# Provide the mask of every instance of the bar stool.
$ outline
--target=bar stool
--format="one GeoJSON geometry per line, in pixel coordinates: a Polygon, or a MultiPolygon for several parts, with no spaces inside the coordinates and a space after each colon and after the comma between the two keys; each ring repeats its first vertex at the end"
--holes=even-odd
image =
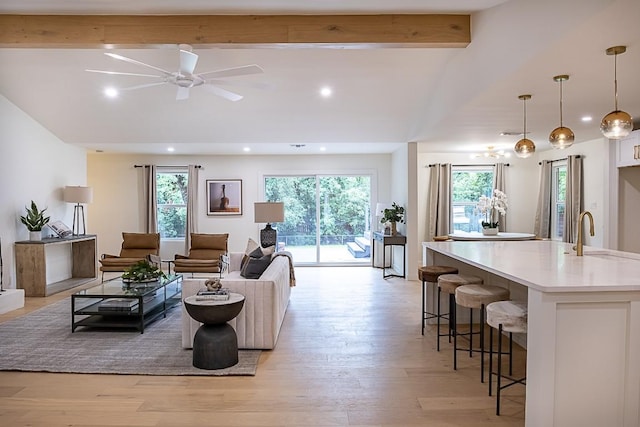
{"type": "Polygon", "coordinates": [[[427,311],[427,293],[428,283],[432,283],[437,285],[438,277],[444,274],[458,274],[458,269],[454,267],[438,265],[433,265],[429,266],[423,266],[418,268],[418,276],[422,283],[422,334],[423,336],[427,320],[438,317],[440,315],[438,314],[427,311]]]}
{"type": "Polygon", "coordinates": [[[510,290],[498,286],[486,285],[466,285],[455,288],[455,303],[462,307],[470,308],[469,337],[469,349],[460,349],[457,345],[457,335],[456,316],[453,317],[454,333],[454,370],[457,369],[457,352],[460,350],[465,351],[469,351],[469,356],[472,357],[473,352],[478,350],[474,350],[472,345],[473,331],[473,309],[480,309],[480,326],[479,330],[480,342],[481,364],[481,382],[484,382],[484,332],[486,320],[485,307],[494,302],[508,300],[510,296],[510,290]]]}
{"type": "Polygon", "coordinates": [[[519,379],[512,378],[513,333],[527,333],[527,303],[511,301],[501,301],[489,304],[486,308],[487,322],[491,327],[498,330],[498,349],[497,372],[493,373],[493,330],[490,331],[489,344],[490,348],[489,373],[489,394],[491,397],[492,391],[492,375],[496,374],[497,380],[496,405],[496,415],[500,415],[500,402],[501,390],[516,384],[521,384],[526,385],[526,376],[519,379]],[[502,338],[503,332],[509,332],[509,375],[507,376],[502,374],[502,338]],[[508,384],[502,385],[502,377],[509,380],[508,384]]]}
{"type": "Polygon", "coordinates": [[[482,284],[483,282],[482,278],[476,276],[456,274],[445,274],[438,277],[437,281],[438,285],[437,306],[437,311],[436,315],[437,319],[437,351],[440,351],[440,337],[445,336],[449,336],[449,342],[451,342],[451,336],[454,326],[452,323],[452,318],[455,318],[455,302],[454,297],[456,288],[460,286],[474,284],[482,284]],[[441,294],[443,292],[449,295],[449,304],[448,313],[444,314],[441,314],[441,294]],[[448,330],[447,334],[443,334],[440,332],[441,318],[444,318],[448,320],[448,330]]]}

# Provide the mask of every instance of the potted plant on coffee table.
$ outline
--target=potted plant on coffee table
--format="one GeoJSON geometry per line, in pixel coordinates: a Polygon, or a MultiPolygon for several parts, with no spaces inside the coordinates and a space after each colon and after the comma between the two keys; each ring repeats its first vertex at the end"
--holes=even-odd
{"type": "Polygon", "coordinates": [[[35,202],[32,199],[30,207],[25,207],[26,211],[26,216],[20,216],[21,222],[26,226],[30,233],[30,240],[35,241],[41,240],[42,236],[42,230],[45,225],[49,222],[50,218],[43,215],[47,208],[39,210],[35,202]]]}

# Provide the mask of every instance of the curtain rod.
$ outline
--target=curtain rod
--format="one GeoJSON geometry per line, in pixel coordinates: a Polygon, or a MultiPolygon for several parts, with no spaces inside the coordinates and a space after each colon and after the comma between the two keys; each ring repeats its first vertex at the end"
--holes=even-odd
{"type": "MultiPolygon", "coordinates": [[[[548,161],[551,163],[562,161],[564,161],[568,159],[566,156],[565,158],[562,158],[548,161]]],[[[579,158],[581,157],[580,155],[576,155],[575,158],[579,158]]],[[[542,165],[542,162],[537,163],[540,165],[542,165]]]]}
{"type": "MultiPolygon", "coordinates": [[[[486,166],[494,166],[497,164],[453,164],[450,166],[455,167],[467,167],[486,166]]],[[[426,167],[432,167],[436,166],[436,164],[430,164],[426,167]]],[[[503,164],[506,166],[510,166],[510,164],[508,163],[503,164]]]]}
{"type": "MultiPolygon", "coordinates": [[[[156,165],[156,167],[167,168],[174,167],[178,167],[182,168],[187,167],[189,166],[181,165],[156,165]]],[[[134,168],[146,168],[152,166],[150,165],[134,165],[134,168]]],[[[202,168],[202,166],[200,165],[195,165],[196,168],[202,168]]]]}

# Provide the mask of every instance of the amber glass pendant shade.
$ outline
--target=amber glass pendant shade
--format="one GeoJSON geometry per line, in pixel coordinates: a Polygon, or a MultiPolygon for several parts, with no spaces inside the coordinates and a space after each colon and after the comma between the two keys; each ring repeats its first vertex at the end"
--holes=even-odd
{"type": "Polygon", "coordinates": [[[627,113],[618,109],[618,98],[617,75],[617,55],[621,54],[626,52],[626,46],[615,46],[607,49],[605,54],[614,56],[614,79],[615,101],[615,110],[608,114],[602,119],[600,127],[602,134],[609,139],[617,140],[626,137],[633,129],[633,118],[627,113]]]}
{"type": "Polygon", "coordinates": [[[523,101],[523,118],[524,116],[523,125],[523,139],[520,140],[515,144],[514,151],[517,157],[523,158],[527,158],[531,156],[535,151],[535,144],[531,140],[527,138],[526,123],[526,100],[530,99],[532,95],[520,95],[518,98],[523,101]]]}
{"type": "Polygon", "coordinates": [[[555,81],[560,83],[560,126],[554,129],[549,136],[549,141],[552,147],[558,149],[562,149],[572,146],[575,139],[575,135],[571,129],[563,126],[563,98],[562,83],[570,78],[568,75],[558,75],[553,78],[555,81]]]}

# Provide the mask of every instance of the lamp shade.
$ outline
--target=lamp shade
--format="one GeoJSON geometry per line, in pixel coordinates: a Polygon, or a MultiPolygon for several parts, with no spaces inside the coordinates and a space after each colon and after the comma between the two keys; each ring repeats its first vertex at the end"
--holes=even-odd
{"type": "Polygon", "coordinates": [[[93,192],[92,187],[78,186],[66,186],[64,189],[64,201],[71,203],[91,203],[93,198],[93,192]]]}
{"type": "Polygon", "coordinates": [[[284,202],[254,202],[254,223],[267,223],[284,222],[284,202]]]}

